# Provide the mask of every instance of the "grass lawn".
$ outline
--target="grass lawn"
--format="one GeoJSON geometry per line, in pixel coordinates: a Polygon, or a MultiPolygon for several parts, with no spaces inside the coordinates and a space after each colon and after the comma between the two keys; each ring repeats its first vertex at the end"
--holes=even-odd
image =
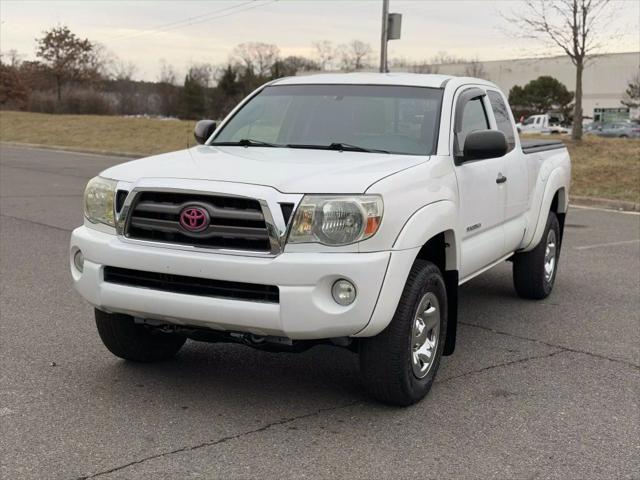
{"type": "MultiPolygon", "coordinates": [[[[575,142],[567,137],[559,138],[567,145],[572,161],[572,177],[571,196],[577,196],[596,197],[640,203],[640,139],[631,139],[605,138],[587,135],[579,142],[575,142]]],[[[537,138],[556,139],[552,136],[542,136],[537,138]]]]}
{"type": "Polygon", "coordinates": [[[27,143],[95,151],[104,151],[147,155],[183,149],[195,143],[193,132],[195,122],[188,121],[110,116],[78,115],[58,115],[8,111],[0,111],[0,141],[27,143]]]}
{"type": "MultiPolygon", "coordinates": [[[[192,131],[195,122],[187,121],[81,115],[56,115],[6,111],[0,111],[0,141],[27,143],[97,151],[106,151],[147,155],[182,149],[195,143],[192,131]]],[[[624,139],[609,139],[586,135],[580,143],[562,137],[569,149],[573,163],[572,195],[598,197],[640,203],[640,140],[624,139]]]]}

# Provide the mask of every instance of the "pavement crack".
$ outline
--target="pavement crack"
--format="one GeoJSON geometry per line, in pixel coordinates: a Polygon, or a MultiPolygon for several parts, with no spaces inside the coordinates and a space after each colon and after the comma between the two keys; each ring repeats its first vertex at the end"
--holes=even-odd
{"type": "Polygon", "coordinates": [[[184,452],[194,451],[203,448],[217,445],[265,431],[273,427],[284,425],[299,420],[321,415],[321,414],[348,408],[363,402],[360,399],[346,404],[331,407],[321,408],[312,412],[291,417],[283,418],[272,422],[255,429],[224,437],[214,440],[206,441],[195,445],[187,446],[156,454],[92,474],[84,476],[77,477],[76,480],[86,480],[117,472],[135,465],[139,465],[148,461],[184,452]]]}
{"type": "Polygon", "coordinates": [[[509,366],[516,364],[523,363],[533,360],[547,358],[551,357],[560,353],[564,353],[566,351],[563,349],[558,349],[554,351],[546,354],[540,355],[536,355],[501,363],[500,364],[492,365],[476,370],[466,372],[450,377],[445,378],[439,381],[434,382],[437,384],[441,384],[463,377],[480,373],[497,368],[509,366]]]}
{"type": "Polygon", "coordinates": [[[4,214],[0,214],[0,217],[3,217],[24,222],[36,225],[50,228],[61,231],[70,232],[74,229],[70,229],[53,225],[43,223],[23,218],[13,216],[4,214]]]}
{"type": "Polygon", "coordinates": [[[91,178],[90,176],[73,174],[71,173],[65,173],[57,172],[46,169],[32,168],[24,166],[20,166],[3,164],[1,167],[3,169],[14,169],[44,174],[66,177],[78,178],[88,180],[91,178]]]}
{"type": "Polygon", "coordinates": [[[4,199],[27,198],[64,198],[83,197],[82,193],[77,194],[48,194],[40,195],[41,194],[34,195],[0,195],[0,199],[4,199]]]}
{"type": "Polygon", "coordinates": [[[626,360],[615,358],[583,350],[576,349],[560,345],[554,344],[537,339],[518,335],[499,330],[492,328],[470,323],[459,321],[459,324],[484,330],[497,334],[541,344],[550,347],[560,349],[564,351],[587,355],[596,358],[623,364],[632,367],[636,369],[640,369],[640,365],[634,363],[626,360]]]}

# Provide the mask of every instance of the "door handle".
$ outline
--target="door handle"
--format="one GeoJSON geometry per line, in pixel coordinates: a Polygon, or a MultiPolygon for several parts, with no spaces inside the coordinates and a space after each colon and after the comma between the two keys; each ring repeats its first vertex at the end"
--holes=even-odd
{"type": "Polygon", "coordinates": [[[502,173],[499,173],[497,178],[496,181],[497,184],[501,184],[507,181],[507,177],[502,175],[502,173]]]}

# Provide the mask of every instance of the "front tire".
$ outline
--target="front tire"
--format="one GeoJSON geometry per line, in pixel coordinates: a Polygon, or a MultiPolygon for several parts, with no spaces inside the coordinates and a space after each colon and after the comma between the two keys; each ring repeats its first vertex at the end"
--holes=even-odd
{"type": "Polygon", "coordinates": [[[135,323],[132,316],[120,314],[111,314],[95,309],[95,316],[96,324],[100,338],[108,350],[115,355],[126,360],[138,362],[155,362],[172,358],[178,352],[187,339],[180,335],[155,331],[144,325],[135,323]]]}
{"type": "Polygon", "coordinates": [[[365,388],[371,396],[384,403],[397,406],[408,406],[421,400],[430,390],[434,381],[445,343],[447,324],[447,296],[444,280],[440,271],[433,263],[417,259],[411,270],[394,316],[387,328],[375,337],[362,339],[359,346],[360,368],[365,388]]]}
{"type": "Polygon", "coordinates": [[[551,211],[548,216],[545,230],[539,243],[532,251],[515,254],[513,261],[513,277],[515,290],[520,297],[528,299],[543,299],[549,296],[553,288],[556,276],[560,251],[560,227],[556,214],[551,211]]]}

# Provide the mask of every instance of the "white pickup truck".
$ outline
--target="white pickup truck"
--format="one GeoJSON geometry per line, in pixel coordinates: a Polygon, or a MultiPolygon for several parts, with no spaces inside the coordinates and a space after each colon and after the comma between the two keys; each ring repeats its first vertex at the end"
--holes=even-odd
{"type": "Polygon", "coordinates": [[[539,115],[533,115],[528,117],[521,123],[516,123],[517,131],[520,133],[564,134],[568,134],[571,131],[561,125],[562,117],[558,115],[541,114],[539,115]]]}
{"type": "Polygon", "coordinates": [[[512,261],[515,289],[522,298],[541,299],[550,295],[556,275],[570,184],[570,160],[563,143],[552,141],[520,142],[505,96],[494,84],[483,80],[436,75],[355,73],[286,78],[270,82],[252,93],[217,128],[213,121],[199,121],[194,132],[199,146],[113,166],[89,182],[84,198],[85,224],[73,231],[70,244],[71,271],[76,289],[95,309],[96,329],[107,348],[118,357],[145,363],[175,356],[187,339],[217,342],[236,342],[272,351],[300,351],[318,344],[331,344],[358,352],[363,385],[372,396],[388,404],[409,405],[423,398],[431,388],[442,355],[451,355],[455,346],[458,286],[505,260],[512,261]]]}

